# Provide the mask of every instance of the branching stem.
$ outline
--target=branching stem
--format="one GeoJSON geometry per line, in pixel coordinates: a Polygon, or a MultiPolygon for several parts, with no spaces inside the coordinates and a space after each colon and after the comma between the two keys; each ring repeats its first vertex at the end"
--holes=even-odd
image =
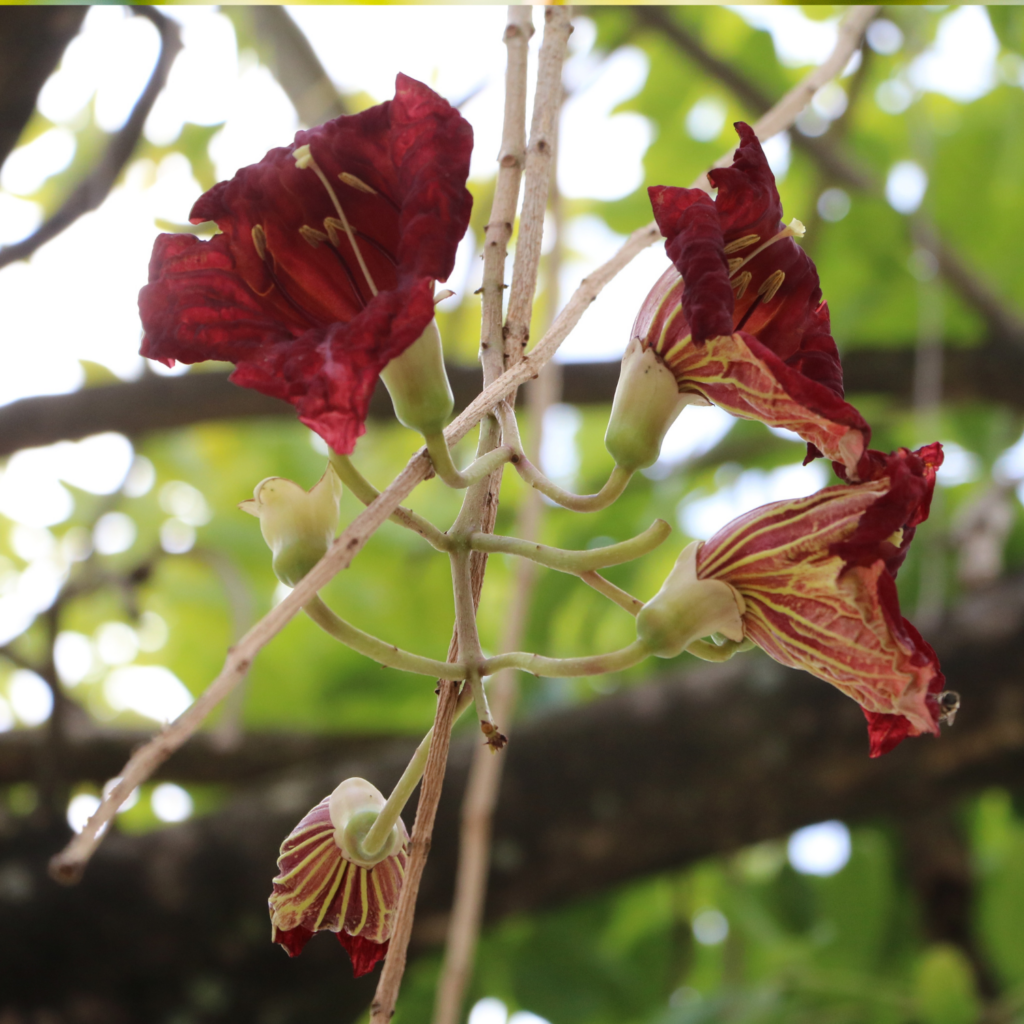
{"type": "MultiPolygon", "coordinates": [[[[360,502],[368,506],[380,496],[380,492],[367,480],[361,474],[352,462],[349,456],[331,451],[330,461],[342,482],[360,502]]],[[[449,538],[427,519],[404,507],[400,507],[389,517],[392,521],[419,534],[437,550],[445,552],[450,550],[449,538]]]]}
{"type": "MultiPolygon", "coordinates": [[[[372,856],[383,847],[390,833],[423,775],[428,758],[431,742],[435,731],[432,726],[418,746],[405,770],[389,796],[378,817],[366,834],[361,844],[364,852],[372,856]]],[[[463,687],[455,709],[453,722],[457,720],[474,699],[469,687],[463,687]]]]}
{"type": "Polygon", "coordinates": [[[558,571],[577,575],[624,563],[645,555],[663,542],[671,532],[671,527],[663,520],[656,520],[654,524],[638,536],[622,542],[587,550],[565,550],[510,537],[493,534],[474,533],[469,536],[468,543],[473,550],[515,555],[526,558],[558,571]]]}
{"type": "Polygon", "coordinates": [[[459,471],[452,458],[451,452],[443,432],[425,436],[426,447],[437,476],[453,489],[464,489],[487,477],[498,468],[514,458],[514,454],[511,448],[507,446],[498,447],[480,456],[463,471],[459,471]]]}
{"type": "Polygon", "coordinates": [[[384,666],[423,675],[461,680],[466,678],[466,666],[431,659],[405,651],[362,631],[343,620],[324,603],[317,594],[303,606],[307,615],[330,635],[350,648],[384,666]]]}
{"type": "Polygon", "coordinates": [[[548,479],[526,456],[520,438],[514,412],[506,402],[497,407],[496,413],[502,426],[503,440],[515,453],[512,460],[517,471],[524,481],[559,505],[575,512],[595,512],[608,507],[623,493],[633,474],[616,465],[604,486],[597,493],[589,495],[577,495],[558,486],[548,479]]]}

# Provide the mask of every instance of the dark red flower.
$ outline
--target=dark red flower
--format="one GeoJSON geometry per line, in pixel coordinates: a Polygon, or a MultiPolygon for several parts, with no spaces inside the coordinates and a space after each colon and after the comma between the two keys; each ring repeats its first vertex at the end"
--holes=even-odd
{"type": "Polygon", "coordinates": [[[888,752],[907,736],[938,732],[938,722],[955,710],[955,695],[943,695],[944,678],[934,651],[900,612],[895,580],[917,526],[927,518],[938,466],[942,463],[941,445],[933,444],[914,452],[902,448],[890,455],[870,451],[861,462],[868,475],[862,483],[829,487],[807,497],[774,503],[755,509],[727,525],[699,549],[696,562],[697,578],[719,580],[732,586],[742,600],[743,633],[776,660],[825,679],[859,702],[867,717],[872,758],[888,752]]]}
{"type": "Polygon", "coordinates": [[[382,367],[416,341],[433,319],[433,285],[452,273],[457,245],[468,227],[472,199],[466,188],[473,130],[458,112],[428,87],[400,73],[394,100],[297,134],[291,146],[279,148],[201,196],[191,211],[191,222],[216,221],[222,233],[205,242],[190,235],[159,235],[154,246],[147,286],[140,293],[139,306],[145,332],[141,353],[165,363],[222,360],[235,363],[232,381],[295,404],[300,418],[339,452],[350,453],[363,430],[370,397],[382,367]],[[295,163],[307,146],[316,167],[295,163]]]}
{"type": "Polygon", "coordinates": [[[703,190],[661,186],[648,188],[653,210],[673,265],[655,285],[637,317],[632,334],[657,353],[675,376],[681,393],[695,393],[736,415],[794,430],[808,442],[808,459],[823,454],[844,464],[854,480],[871,431],[857,410],[843,400],[842,370],[814,265],[781,222],[782,207],[773,176],[753,129],[741,122],[735,125],[741,140],[731,167],[710,171],[708,177],[719,192],[713,201],[703,190]]]}
{"type": "MultiPolygon", "coordinates": [[[[394,845],[373,865],[355,863],[342,850],[344,826],[331,817],[331,797],[326,797],[301,820],[283,842],[269,902],[273,941],[283,946],[290,957],[298,956],[317,930],[332,930],[351,958],[355,977],[365,974],[386,956],[407,862],[408,836],[404,824],[399,819],[394,845]]],[[[347,780],[336,792],[355,784],[357,792],[371,791],[374,799],[367,805],[379,811],[385,799],[364,780],[347,780]]]]}

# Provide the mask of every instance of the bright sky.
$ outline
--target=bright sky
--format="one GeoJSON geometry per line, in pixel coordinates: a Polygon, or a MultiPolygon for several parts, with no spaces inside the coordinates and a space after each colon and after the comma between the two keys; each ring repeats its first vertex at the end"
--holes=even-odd
{"type": "MultiPolygon", "coordinates": [[[[30,395],[72,391],[84,381],[80,359],[98,362],[126,381],[141,374],[136,294],[144,282],[157,219],[183,223],[200,190],[184,157],[172,154],[158,163],[137,160],[103,205],[25,261],[0,270],[3,336],[0,340],[0,405],[30,395]]],[[[389,99],[398,70],[423,80],[454,102],[474,93],[463,109],[477,136],[471,173],[480,179],[492,173],[499,143],[505,51],[501,39],[506,14],[501,6],[370,7],[309,6],[291,9],[339,88],[389,99]],[[400,17],[402,32],[387,31],[400,17]]],[[[16,548],[28,567],[0,566],[0,644],[18,633],[50,603],[73,562],[92,544],[102,551],[125,551],[134,539],[134,524],[118,512],[103,518],[92,538],[59,546],[47,528],[67,520],[73,501],[61,480],[100,493],[152,487],[152,473],[123,437],[107,436],[17,454],[0,475],[0,512],[18,523],[16,548]]],[[[151,71],[159,45],[153,24],[118,7],[95,6],[39,98],[40,111],[58,126],[13,153],[0,171],[0,245],[19,240],[35,229],[41,211],[24,197],[69,164],[91,97],[98,124],[109,132],[121,127],[151,71]]],[[[224,178],[291,138],[298,125],[294,107],[269,73],[247,53],[238,54],[233,26],[215,7],[186,6],[161,9],[182,24],[185,46],[146,125],[146,136],[157,145],[173,142],[185,122],[223,126],[210,145],[218,176],[224,178]]],[[[570,92],[561,127],[559,185],[566,196],[616,199],[643,184],[642,159],[653,134],[645,117],[611,111],[643,87],[649,68],[643,52],[627,47],[606,60],[593,55],[594,26],[582,17],[571,40],[564,80],[570,92]]],[[[935,44],[875,96],[880,108],[898,114],[920,90],[935,90],[967,102],[993,88],[998,47],[984,8],[964,6],[943,17],[935,44]]],[[[82,679],[108,668],[107,702],[159,720],[180,709],[189,694],[171,674],[141,678],[131,661],[142,640],[108,632],[109,636],[64,643],[68,679],[82,679]]],[[[643,253],[605,291],[561,350],[563,359],[618,358],[626,344],[635,311],[666,262],[657,245],[643,253]]],[[[706,536],[726,519],[767,500],[820,486],[814,470],[766,472],[747,471],[680,509],[680,521],[695,536],[706,536]]],[[[737,7],[742,18],[771,32],[780,60],[794,67],[818,63],[835,42],[836,21],[811,21],[797,7],[737,7]]],[[[593,215],[568,222],[564,296],[623,241],[593,215]]],[[[664,457],[652,474],[710,447],[729,428],[729,418],[715,409],[687,409],[666,441],[664,457]]],[[[160,491],[169,517],[161,537],[167,551],[188,551],[203,517],[183,480],[175,493],[160,491]]],[[[0,723],[38,721],[50,712],[30,672],[0,699],[0,723]]],[[[572,478],[578,414],[564,407],[552,413],[549,449],[565,454],[554,474],[572,478]]],[[[890,200],[897,209],[915,209],[928,185],[917,166],[903,161],[889,174],[890,200]]],[[[693,138],[714,139],[723,129],[724,112],[713,96],[699,100],[684,122],[693,138]]],[[[814,133],[840,112],[846,96],[839,84],[821,92],[803,129],[814,133]]],[[[449,285],[462,294],[476,288],[479,263],[467,241],[449,285]]],[[[878,22],[868,42],[880,52],[897,52],[903,39],[893,23],[878,22]]],[[[778,137],[766,146],[777,174],[788,166],[788,137],[778,137]]],[[[842,217],[842,195],[825,210],[842,217]]],[[[532,42],[534,58],[542,36],[540,24],[532,42]]]]}

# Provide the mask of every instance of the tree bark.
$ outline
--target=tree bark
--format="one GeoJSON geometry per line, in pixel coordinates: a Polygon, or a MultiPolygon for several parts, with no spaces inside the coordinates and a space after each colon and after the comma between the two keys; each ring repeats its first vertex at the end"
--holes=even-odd
{"type": "MultiPolygon", "coordinates": [[[[105,431],[118,431],[136,439],[152,432],[212,421],[295,415],[289,404],[231,384],[223,372],[192,372],[182,377],[147,376],[138,381],[86,388],[70,394],[27,398],[0,408],[0,457],[24,448],[77,439],[105,431]]],[[[943,357],[945,366],[944,397],[947,401],[999,402],[1013,409],[1024,410],[1024,352],[1005,345],[967,348],[946,345],[943,357]]],[[[863,348],[845,352],[843,358],[847,394],[878,393],[909,401],[915,354],[914,348],[863,348]]],[[[575,404],[610,404],[618,379],[619,363],[615,361],[565,364],[563,401],[575,404]]],[[[448,371],[459,412],[481,391],[480,368],[449,364],[448,371]]],[[[380,420],[394,419],[392,407],[384,386],[379,384],[371,402],[369,417],[380,420]]]]}
{"type": "MultiPolygon", "coordinates": [[[[868,759],[865,720],[855,704],[827,685],[753,653],[724,664],[684,671],[687,660],[662,680],[518,726],[509,754],[495,825],[495,853],[487,909],[489,919],[563,903],[646,874],[680,866],[825,819],[906,821],[941,811],[980,787],[1024,782],[1024,577],[972,597],[943,623],[940,654],[951,685],[965,702],[955,726],[938,739],[910,739],[881,760],[868,759]]],[[[265,905],[279,844],[301,815],[344,777],[359,774],[385,789],[398,777],[411,744],[397,741],[393,751],[293,770],[235,796],[215,814],[145,836],[110,835],[78,887],[64,889],[47,879],[44,864],[65,836],[35,831],[6,813],[0,879],[5,925],[0,932],[0,957],[7,979],[0,1018],[13,1024],[48,1011],[53,1021],[150,1023],[177,1013],[210,1022],[307,1021],[322,1013],[335,1020],[353,1020],[371,999],[374,978],[353,982],[345,956],[329,936],[320,936],[293,962],[270,943],[265,905]]],[[[415,941],[421,947],[440,941],[452,892],[459,806],[476,738],[475,734],[453,744],[449,783],[441,803],[432,857],[424,877],[415,941]]],[[[945,921],[945,934],[954,935],[960,924],[945,921]]]]}

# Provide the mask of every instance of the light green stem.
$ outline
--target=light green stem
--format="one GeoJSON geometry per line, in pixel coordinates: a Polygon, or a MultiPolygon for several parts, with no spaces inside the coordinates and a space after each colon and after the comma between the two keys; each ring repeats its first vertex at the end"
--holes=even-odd
{"type": "Polygon", "coordinates": [[[576,575],[627,562],[648,553],[664,541],[671,532],[669,524],[662,520],[656,520],[653,525],[641,534],[626,541],[592,549],[575,551],[551,547],[515,538],[492,534],[476,533],[470,535],[469,544],[472,549],[492,553],[515,554],[556,570],[576,575]]]}
{"type": "Polygon", "coordinates": [[[487,660],[484,667],[484,674],[491,674],[505,668],[513,668],[537,676],[556,678],[597,675],[630,668],[646,658],[650,653],[643,641],[637,640],[626,648],[605,654],[576,658],[556,659],[526,652],[513,652],[496,656],[487,660]]]}
{"type": "Polygon", "coordinates": [[[467,677],[467,669],[464,665],[438,661],[402,650],[354,627],[335,614],[318,596],[314,596],[304,607],[308,616],[329,634],[350,648],[387,667],[444,679],[463,680],[467,677]]]}
{"type": "MultiPolygon", "coordinates": [[[[381,494],[358,470],[349,457],[331,450],[330,461],[342,482],[360,502],[368,506],[381,494]]],[[[391,521],[418,533],[437,550],[446,552],[450,550],[449,538],[428,520],[408,509],[400,506],[390,517],[391,521]]]]}
{"type": "MultiPolygon", "coordinates": [[[[382,849],[403,810],[423,775],[434,731],[432,726],[417,748],[398,782],[389,796],[379,815],[364,837],[361,845],[363,851],[371,858],[382,849]]],[[[455,710],[453,722],[458,720],[462,713],[474,701],[469,687],[464,687],[455,710]]]]}
{"type": "Polygon", "coordinates": [[[631,478],[633,472],[616,465],[608,479],[599,492],[589,495],[577,495],[553,484],[526,456],[519,435],[515,413],[503,402],[496,410],[502,429],[503,442],[515,452],[512,461],[521,478],[558,505],[577,512],[595,512],[608,507],[623,493],[631,478]]]}
{"type": "Polygon", "coordinates": [[[435,434],[424,435],[427,449],[437,476],[454,489],[464,489],[490,475],[494,470],[507,463],[514,457],[512,449],[503,445],[480,456],[463,471],[459,471],[455,465],[443,431],[435,434]]]}
{"type": "Polygon", "coordinates": [[[591,572],[579,573],[579,578],[598,592],[607,597],[634,616],[636,616],[643,607],[643,603],[592,570],[591,572]]]}
{"type": "Polygon", "coordinates": [[[511,652],[480,661],[478,671],[472,672],[466,665],[434,660],[402,650],[354,627],[340,618],[317,595],[303,607],[309,617],[333,637],[359,653],[387,667],[438,678],[475,681],[476,685],[467,688],[480,705],[481,722],[493,725],[480,679],[505,668],[514,668],[534,675],[555,678],[595,675],[626,669],[642,661],[649,653],[643,642],[639,640],[617,652],[578,658],[557,659],[527,652],[511,652]]]}

